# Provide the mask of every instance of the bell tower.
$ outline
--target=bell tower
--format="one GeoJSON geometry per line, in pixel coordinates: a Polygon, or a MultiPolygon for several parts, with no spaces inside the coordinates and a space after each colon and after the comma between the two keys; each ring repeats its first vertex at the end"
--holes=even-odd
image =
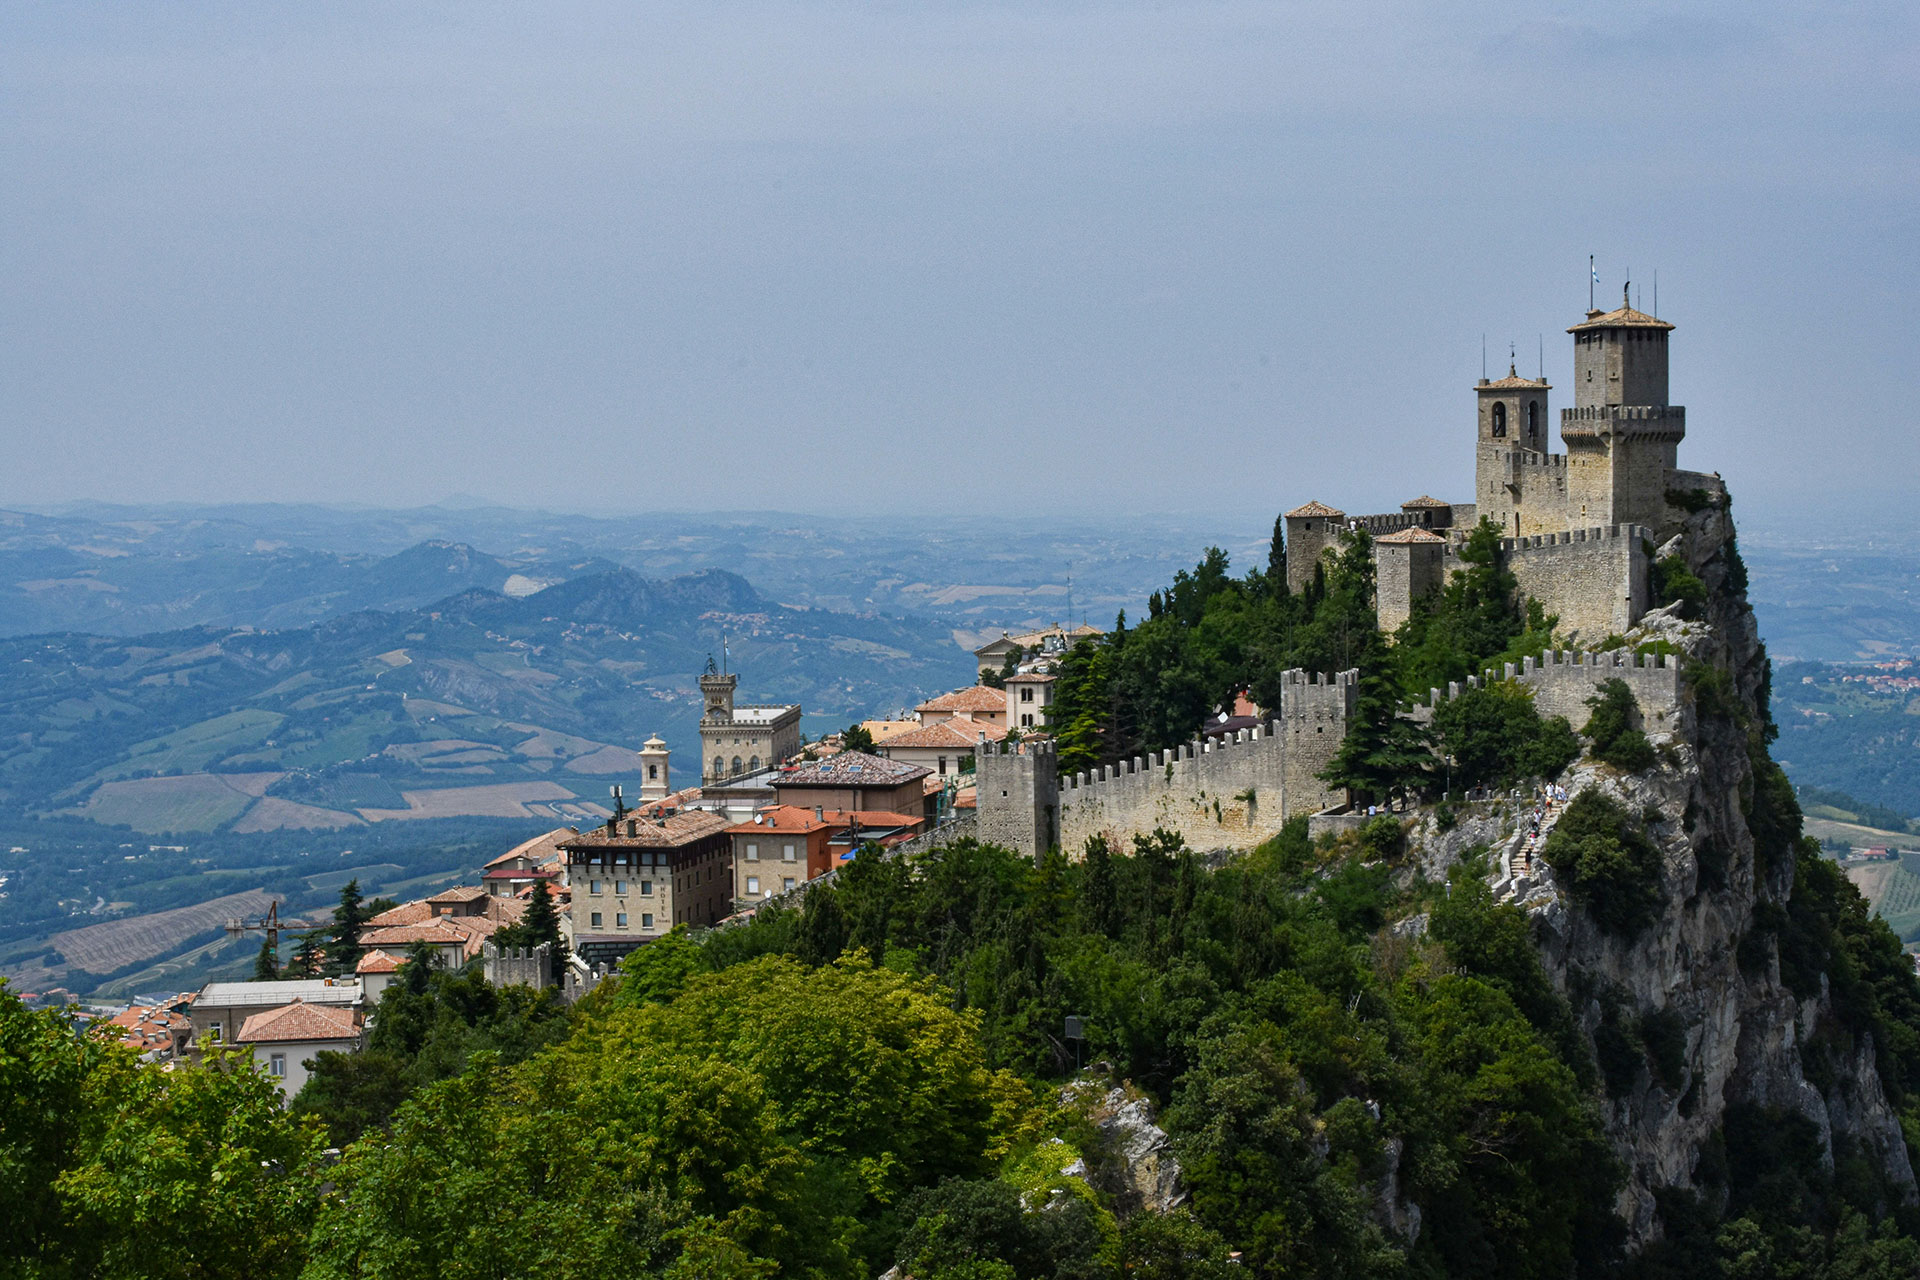
{"type": "Polygon", "coordinates": [[[1536,532],[1535,523],[1556,521],[1561,513],[1542,500],[1541,484],[1528,481],[1545,464],[1549,446],[1549,383],[1544,379],[1527,379],[1517,374],[1517,367],[1510,362],[1509,375],[1495,380],[1481,379],[1475,386],[1477,405],[1476,479],[1475,494],[1477,516],[1490,518],[1500,529],[1511,533],[1536,532]]]}

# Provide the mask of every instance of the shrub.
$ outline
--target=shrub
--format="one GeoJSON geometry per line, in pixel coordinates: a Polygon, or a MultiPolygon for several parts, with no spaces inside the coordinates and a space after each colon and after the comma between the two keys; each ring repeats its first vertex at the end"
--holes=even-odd
{"type": "Polygon", "coordinates": [[[1657,607],[1681,602],[1688,606],[1683,612],[1690,616],[1706,601],[1708,593],[1705,583],[1691,572],[1681,557],[1675,553],[1660,560],[1652,566],[1651,583],[1652,593],[1657,607]]]}
{"type": "Polygon", "coordinates": [[[1636,710],[1631,691],[1623,680],[1613,678],[1602,683],[1595,695],[1587,700],[1591,715],[1584,731],[1591,743],[1594,757],[1627,772],[1642,772],[1654,764],[1658,757],[1645,734],[1633,725],[1636,710]]]}
{"type": "Polygon", "coordinates": [[[1587,790],[1572,801],[1548,837],[1542,853],[1577,902],[1586,908],[1605,931],[1631,937],[1650,922],[1662,901],[1660,851],[1630,822],[1630,816],[1618,803],[1596,791],[1587,790]]]}
{"type": "Polygon", "coordinates": [[[1555,777],[1578,756],[1578,744],[1565,717],[1542,720],[1534,706],[1530,690],[1517,682],[1503,681],[1469,690],[1439,706],[1433,722],[1442,751],[1453,758],[1453,784],[1462,788],[1481,785],[1506,786],[1526,777],[1555,777]]]}

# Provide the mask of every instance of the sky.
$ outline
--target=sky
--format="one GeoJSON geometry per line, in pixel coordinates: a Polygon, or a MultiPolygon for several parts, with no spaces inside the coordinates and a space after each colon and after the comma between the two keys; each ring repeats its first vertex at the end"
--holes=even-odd
{"type": "Polygon", "coordinates": [[[1471,500],[1474,379],[1544,365],[1557,407],[1571,402],[1569,326],[1587,309],[1590,253],[1610,307],[1630,274],[1639,306],[1674,322],[1672,399],[1689,407],[1681,466],[1724,473],[1742,511],[1848,513],[1909,498],[1920,470],[1920,6],[1904,3],[969,3],[485,4],[12,4],[0,9],[0,503],[286,501],[407,505],[458,496],[575,512],[777,510],[902,516],[1272,512],[1315,497],[1358,513],[1424,494],[1471,500]]]}

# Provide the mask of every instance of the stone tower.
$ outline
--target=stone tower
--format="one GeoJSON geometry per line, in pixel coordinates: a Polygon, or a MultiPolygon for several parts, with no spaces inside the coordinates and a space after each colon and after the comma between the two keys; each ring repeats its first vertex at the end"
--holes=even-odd
{"type": "Polygon", "coordinates": [[[643,804],[649,802],[666,798],[671,792],[669,761],[670,752],[663,740],[656,735],[647,738],[639,754],[641,763],[642,779],[640,798],[643,804]]]}
{"type": "Polygon", "coordinates": [[[990,742],[981,734],[976,745],[978,836],[982,841],[998,844],[1032,858],[1059,844],[1059,783],[1055,744],[1048,738],[1034,738],[1015,744],[990,742]]]}
{"type": "Polygon", "coordinates": [[[1447,538],[1423,528],[1410,528],[1381,536],[1375,541],[1377,610],[1380,628],[1391,636],[1411,615],[1416,601],[1441,589],[1446,575],[1445,560],[1447,538]]]}
{"type": "Polygon", "coordinates": [[[1562,413],[1561,432],[1568,452],[1568,523],[1574,528],[1635,523],[1657,528],[1664,522],[1666,474],[1677,467],[1677,447],[1685,433],[1685,410],[1668,404],[1669,334],[1675,326],[1632,308],[1624,295],[1621,307],[1611,312],[1590,311],[1585,321],[1569,329],[1575,340],[1575,405],[1562,413]]]}
{"type": "Polygon", "coordinates": [[[699,679],[703,703],[703,710],[700,723],[704,726],[728,724],[732,722],[737,676],[717,672],[710,660],[707,669],[699,679]]]}
{"type": "Polygon", "coordinates": [[[1511,363],[1508,375],[1496,380],[1481,379],[1475,386],[1477,405],[1476,482],[1476,515],[1489,518],[1506,533],[1514,536],[1565,529],[1565,470],[1550,454],[1549,384],[1543,379],[1525,379],[1511,363]]]}
{"type": "Polygon", "coordinates": [[[1312,501],[1285,514],[1286,562],[1289,589],[1297,593],[1313,581],[1315,568],[1326,550],[1337,546],[1345,518],[1344,512],[1316,501],[1312,501]]]}

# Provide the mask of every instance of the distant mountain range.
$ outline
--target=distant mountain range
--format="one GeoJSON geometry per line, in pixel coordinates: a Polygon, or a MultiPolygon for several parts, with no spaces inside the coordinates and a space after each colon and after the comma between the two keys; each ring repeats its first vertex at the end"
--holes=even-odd
{"type": "Polygon", "coordinates": [[[0,639],[0,814],[82,817],[151,833],[334,827],[398,819],[464,816],[591,818],[608,782],[634,778],[634,749],[652,732],[666,737],[687,777],[697,776],[697,671],[727,644],[746,700],[802,702],[816,731],[971,679],[970,658],[937,623],[771,604],[740,576],[715,570],[657,581],[626,568],[599,569],[516,596],[536,565],[485,555],[461,544],[430,543],[370,563],[337,565],[339,592],[283,596],[278,610],[323,612],[340,599],[406,600],[443,588],[425,607],[361,608],[300,627],[198,625],[129,637],[64,632],[0,639]]]}

